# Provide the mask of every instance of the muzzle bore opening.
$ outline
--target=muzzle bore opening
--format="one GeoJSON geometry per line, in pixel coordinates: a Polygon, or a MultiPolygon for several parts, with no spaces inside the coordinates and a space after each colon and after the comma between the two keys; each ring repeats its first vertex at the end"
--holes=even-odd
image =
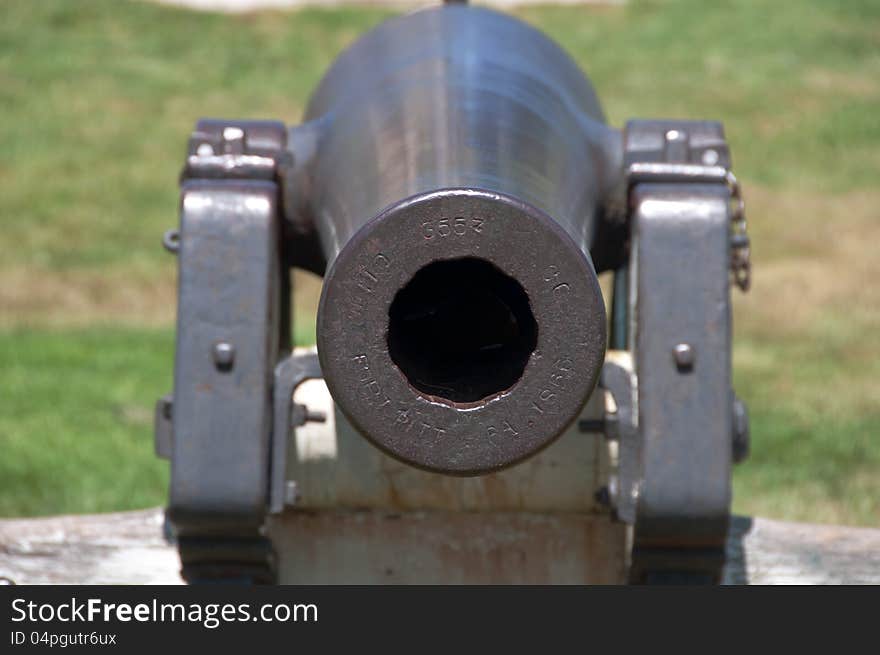
{"type": "Polygon", "coordinates": [[[435,400],[452,404],[478,403],[507,391],[519,381],[538,340],[538,326],[531,309],[528,296],[520,283],[484,259],[468,257],[433,262],[421,268],[406,285],[398,291],[389,309],[387,341],[391,359],[405,376],[412,387],[435,400]]]}

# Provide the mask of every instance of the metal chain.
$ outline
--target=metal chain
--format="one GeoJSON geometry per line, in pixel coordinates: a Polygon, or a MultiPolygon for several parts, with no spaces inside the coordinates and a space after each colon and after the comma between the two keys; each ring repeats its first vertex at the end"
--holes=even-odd
{"type": "Polygon", "coordinates": [[[734,284],[744,292],[750,289],[751,279],[750,241],[747,231],[747,222],[745,214],[745,204],[742,196],[740,184],[734,174],[729,169],[726,176],[733,203],[733,209],[731,213],[731,257],[730,266],[734,284]]]}

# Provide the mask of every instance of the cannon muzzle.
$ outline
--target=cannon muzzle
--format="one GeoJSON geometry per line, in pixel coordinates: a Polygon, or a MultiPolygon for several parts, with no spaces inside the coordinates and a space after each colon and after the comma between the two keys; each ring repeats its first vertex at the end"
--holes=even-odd
{"type": "Polygon", "coordinates": [[[553,42],[518,20],[487,10],[448,5],[391,20],[365,36],[337,59],[311,100],[306,118],[321,129],[310,181],[310,207],[328,265],[316,326],[322,371],[332,395],[349,420],[374,444],[401,460],[429,470],[462,475],[486,473],[519,462],[553,441],[577,417],[596,384],[606,348],[606,312],[590,254],[599,205],[621,172],[619,132],[607,129],[593,89],[574,63],[553,42]]]}

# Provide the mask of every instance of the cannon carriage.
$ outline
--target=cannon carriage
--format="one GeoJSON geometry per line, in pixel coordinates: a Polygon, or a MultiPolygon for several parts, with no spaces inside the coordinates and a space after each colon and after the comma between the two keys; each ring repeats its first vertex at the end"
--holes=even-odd
{"type": "Polygon", "coordinates": [[[729,521],[731,466],[748,452],[748,420],[731,384],[731,287],[749,288],[749,247],[742,202],[721,125],[713,121],[632,120],[621,131],[606,124],[596,93],[582,72],[554,42],[519,20],[486,9],[450,4],[388,20],[341,54],[313,94],[303,122],[201,120],[191,135],[182,178],[180,226],[164,236],[180,265],[174,392],[158,402],[156,417],[157,450],[172,461],[168,518],[188,581],[311,582],[718,582],[729,521]],[[325,277],[317,319],[317,354],[291,348],[291,266],[325,277]],[[612,273],[611,298],[605,299],[597,275],[612,273]],[[318,388],[301,397],[308,380],[323,380],[330,395],[318,388]]]}

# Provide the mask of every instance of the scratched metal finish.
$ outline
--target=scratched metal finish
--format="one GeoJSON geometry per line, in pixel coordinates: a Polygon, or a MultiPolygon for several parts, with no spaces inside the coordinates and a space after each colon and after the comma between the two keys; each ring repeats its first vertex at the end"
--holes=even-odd
{"type": "MultiPolygon", "coordinates": [[[[499,470],[533,455],[557,438],[580,412],[596,383],[606,347],[604,305],[589,253],[598,206],[620,173],[618,133],[604,126],[602,113],[589,82],[557,45],[523,22],[488,10],[447,5],[391,20],[361,39],[337,59],[310,102],[306,118],[321,126],[321,136],[311,173],[311,208],[329,266],[318,314],[318,350],[328,387],[350,422],[383,451],[419,468],[451,474],[472,475],[499,470]],[[537,327],[536,344],[526,355],[520,377],[472,403],[428,394],[389,352],[389,309],[398,292],[429,264],[467,258],[484,260],[521,285],[537,327]]],[[[430,351],[481,327],[477,318],[423,345],[430,351]]],[[[462,295],[471,289],[470,279],[449,279],[462,295]]]]}
{"type": "Polygon", "coordinates": [[[476,188],[505,193],[539,208],[557,221],[586,253],[590,246],[597,203],[620,174],[620,133],[606,126],[599,101],[588,79],[560,47],[537,30],[515,18],[485,9],[466,6],[439,6],[390,20],[361,38],[337,58],[309,102],[305,119],[323,121],[321,142],[311,178],[312,209],[329,264],[355,232],[386,207],[412,195],[449,187],[476,188]]]}

